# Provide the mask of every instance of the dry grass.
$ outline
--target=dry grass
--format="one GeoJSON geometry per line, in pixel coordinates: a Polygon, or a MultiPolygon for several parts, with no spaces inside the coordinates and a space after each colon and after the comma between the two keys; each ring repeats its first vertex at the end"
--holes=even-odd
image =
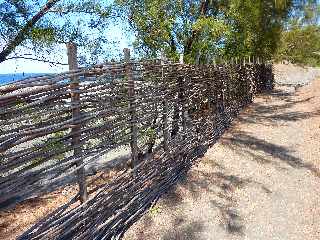
{"type": "MultiPolygon", "coordinates": [[[[67,186],[65,187],[43,196],[27,200],[19,204],[12,209],[5,211],[0,212],[0,239],[7,240],[15,239],[34,224],[52,212],[60,206],[68,202],[77,194],[78,190],[78,186],[67,186]]],[[[119,171],[109,171],[105,172],[100,172],[93,176],[87,177],[87,182],[94,182],[88,186],[88,190],[91,194],[89,196],[90,198],[94,196],[95,190],[109,182],[119,174],[119,171]]],[[[69,207],[70,209],[75,207],[79,205],[79,202],[78,202],[69,207]]]]}
{"type": "Polygon", "coordinates": [[[0,212],[0,239],[14,239],[36,222],[40,219],[44,217],[49,213],[53,211],[61,205],[67,202],[75,195],[77,191],[75,187],[68,187],[62,190],[58,190],[54,192],[41,197],[36,198],[25,201],[23,203],[19,204],[13,209],[6,211],[0,212]]]}

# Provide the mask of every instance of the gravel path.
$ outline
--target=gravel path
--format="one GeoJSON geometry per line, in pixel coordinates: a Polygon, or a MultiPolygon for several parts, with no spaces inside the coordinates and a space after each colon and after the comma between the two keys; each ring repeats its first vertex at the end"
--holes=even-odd
{"type": "Polygon", "coordinates": [[[274,71],[276,78],[276,82],[279,84],[300,85],[304,85],[308,83],[312,80],[318,78],[316,77],[320,77],[320,68],[304,67],[302,67],[290,64],[277,64],[275,65],[274,66],[274,71]]]}
{"type": "MultiPolygon", "coordinates": [[[[245,110],[217,143],[211,148],[200,162],[190,170],[187,176],[183,179],[137,222],[129,230],[123,238],[127,240],[144,239],[153,240],[157,239],[232,240],[242,239],[251,240],[315,240],[320,239],[320,119],[320,80],[315,80],[309,85],[297,88],[290,86],[277,86],[272,94],[260,96],[255,99],[254,104],[245,110]]],[[[285,84],[290,84],[287,80],[283,80],[285,84]]],[[[304,84],[309,80],[303,80],[304,84]]]]}

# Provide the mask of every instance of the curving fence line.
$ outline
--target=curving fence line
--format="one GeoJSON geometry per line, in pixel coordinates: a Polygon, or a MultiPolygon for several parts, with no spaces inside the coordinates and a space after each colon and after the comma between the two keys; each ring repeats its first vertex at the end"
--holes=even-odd
{"type": "Polygon", "coordinates": [[[79,184],[79,192],[73,199],[40,221],[22,235],[19,239],[117,239],[151,206],[158,197],[177,181],[223,132],[241,109],[252,101],[254,94],[271,89],[273,85],[272,66],[264,63],[244,64],[194,65],[152,62],[128,62],[110,63],[86,69],[82,68],[59,74],[27,79],[0,87],[0,209],[7,209],[26,199],[45,194],[68,184],[79,184]],[[104,182],[96,187],[95,181],[100,181],[98,177],[87,177],[93,174],[91,166],[99,166],[104,162],[112,161],[115,157],[128,159],[128,169],[120,172],[114,180],[104,182]]]}

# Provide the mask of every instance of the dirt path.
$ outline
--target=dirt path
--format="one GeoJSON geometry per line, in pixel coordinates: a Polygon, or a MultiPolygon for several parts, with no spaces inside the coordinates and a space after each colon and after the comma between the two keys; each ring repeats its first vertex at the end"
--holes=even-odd
{"type": "Polygon", "coordinates": [[[207,153],[197,166],[193,167],[186,178],[180,181],[178,185],[161,199],[142,219],[129,229],[124,238],[129,240],[140,239],[189,239],[200,240],[204,239],[231,240],[241,239],[252,240],[296,240],[313,240],[320,239],[320,87],[320,80],[316,80],[310,85],[300,88],[295,92],[293,87],[277,87],[271,95],[260,96],[255,100],[254,104],[244,111],[223,136],[207,153]]]}

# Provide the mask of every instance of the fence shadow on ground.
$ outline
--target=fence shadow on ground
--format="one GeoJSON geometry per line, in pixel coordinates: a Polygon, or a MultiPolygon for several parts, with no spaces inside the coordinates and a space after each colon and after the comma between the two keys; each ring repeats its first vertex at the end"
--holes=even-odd
{"type": "Polygon", "coordinates": [[[245,226],[243,220],[243,219],[237,210],[237,209],[228,205],[219,203],[219,202],[213,200],[213,201],[210,202],[212,206],[218,208],[222,217],[222,225],[226,230],[229,233],[235,235],[239,235],[244,236],[244,232],[245,226]]]}
{"type": "MultiPolygon", "coordinates": [[[[216,196],[208,202],[210,208],[218,210],[218,214],[221,224],[220,226],[229,234],[236,235],[244,235],[244,224],[243,219],[240,215],[235,206],[235,201],[232,196],[232,192],[237,188],[240,188],[252,182],[248,179],[242,179],[233,175],[227,175],[221,172],[214,172],[210,174],[206,174],[196,171],[198,172],[192,172],[180,179],[176,185],[172,187],[166,195],[161,200],[160,205],[170,209],[169,211],[175,211],[175,208],[183,204],[183,201],[191,197],[195,202],[205,191],[216,196]],[[182,188],[185,194],[182,198],[182,194],[177,188],[182,188]]],[[[167,231],[163,234],[161,239],[187,239],[194,240],[199,239],[199,235],[204,229],[204,225],[208,223],[198,221],[194,226],[194,222],[190,222],[190,216],[183,215],[189,213],[186,210],[185,212],[175,213],[174,226],[171,230],[167,231]]],[[[146,229],[151,226],[149,221],[149,225],[145,225],[146,229]]]]}
{"type": "MultiPolygon", "coordinates": [[[[210,201],[211,206],[218,209],[222,220],[221,226],[230,234],[243,236],[245,227],[242,216],[234,206],[234,200],[232,197],[232,191],[236,188],[240,188],[250,184],[258,184],[267,195],[272,191],[262,184],[255,182],[250,179],[244,179],[237,176],[225,174],[223,166],[212,160],[207,161],[204,157],[201,162],[209,165],[218,171],[207,173],[201,171],[195,172],[193,170],[179,180],[177,185],[173,186],[163,198],[162,204],[173,209],[183,202],[183,196],[177,189],[181,187],[188,191],[190,196],[196,199],[202,192],[206,191],[214,193],[218,198],[210,201]],[[212,187],[213,185],[217,187],[218,191],[213,192],[212,187]]],[[[231,137],[224,137],[221,142],[226,146],[239,153],[251,155],[256,162],[263,164],[271,164],[281,169],[284,169],[282,162],[293,168],[300,168],[307,169],[315,175],[320,177],[320,173],[315,166],[294,155],[295,153],[283,146],[278,145],[256,137],[247,132],[241,131],[235,131],[231,137]],[[278,161],[272,160],[270,157],[276,158],[278,161]]],[[[291,93],[276,89],[264,97],[280,98],[281,102],[276,105],[266,105],[262,103],[254,103],[248,108],[255,109],[249,114],[237,116],[240,122],[276,125],[287,122],[294,122],[314,117],[320,115],[320,110],[314,111],[294,111],[295,106],[309,102],[313,97],[295,100],[295,93],[291,93]]],[[[178,215],[175,220],[178,224],[174,226],[172,230],[165,233],[165,239],[181,239],[185,236],[191,236],[186,239],[199,239],[196,233],[203,231],[203,223],[198,223],[194,226],[184,225],[179,228],[179,225],[184,223],[186,216],[178,215]]]]}
{"type": "MultiPolygon", "coordinates": [[[[224,229],[227,234],[244,236],[245,225],[242,217],[236,206],[236,201],[233,196],[234,191],[237,189],[246,187],[248,185],[255,185],[262,189],[266,194],[270,194],[272,191],[262,184],[255,181],[249,178],[244,178],[234,175],[225,173],[225,168],[214,160],[207,157],[201,158],[201,169],[195,168],[190,171],[179,179],[176,185],[172,186],[170,190],[163,196],[159,204],[172,211],[182,206],[184,201],[190,198],[196,203],[203,193],[209,193],[212,199],[208,201],[210,208],[217,210],[217,213],[220,220],[220,226],[224,229]]],[[[190,221],[186,220],[191,217],[183,214],[188,214],[187,210],[184,212],[178,212],[174,213],[175,222],[179,223],[174,226],[170,231],[164,233],[164,236],[169,236],[173,239],[199,239],[199,235],[195,235],[203,230],[203,226],[198,228],[189,228],[190,221]],[[194,238],[183,238],[188,235],[189,236],[194,236],[194,238]],[[189,232],[193,229],[193,233],[189,232]]],[[[146,229],[150,226],[150,222],[145,225],[146,229]]]]}

